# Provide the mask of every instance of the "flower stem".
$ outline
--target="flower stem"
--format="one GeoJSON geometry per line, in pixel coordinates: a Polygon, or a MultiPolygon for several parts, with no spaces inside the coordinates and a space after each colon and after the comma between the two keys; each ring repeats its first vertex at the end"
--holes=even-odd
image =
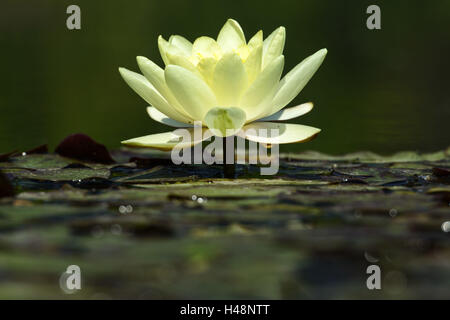
{"type": "Polygon", "coordinates": [[[233,143],[233,148],[229,150],[227,150],[227,139],[234,139],[234,135],[229,137],[224,137],[222,138],[223,150],[223,172],[224,178],[233,179],[235,178],[235,163],[234,159],[235,155],[234,145],[233,143]],[[227,164],[226,162],[226,158],[227,152],[232,152],[232,156],[233,162],[232,164],[227,164]]]}

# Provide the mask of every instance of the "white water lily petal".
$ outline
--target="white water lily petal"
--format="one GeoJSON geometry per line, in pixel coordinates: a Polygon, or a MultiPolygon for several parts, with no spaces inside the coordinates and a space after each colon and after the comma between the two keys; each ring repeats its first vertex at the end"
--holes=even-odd
{"type": "Polygon", "coordinates": [[[279,27],[274,31],[264,40],[263,51],[263,60],[262,67],[264,68],[272,61],[283,53],[285,42],[286,32],[284,27],[279,27]]]}
{"type": "Polygon", "coordinates": [[[236,52],[240,57],[242,61],[246,61],[250,52],[248,47],[246,46],[248,45],[244,45],[242,46],[232,52],[236,52]]]}
{"type": "Polygon", "coordinates": [[[327,51],[326,49],[322,49],[314,54],[306,58],[287,74],[280,82],[278,91],[275,96],[273,102],[274,107],[271,113],[275,113],[285,106],[294,99],[305,86],[320,66],[325,58],[327,51]]]}
{"type": "Polygon", "coordinates": [[[241,27],[238,22],[232,19],[228,19],[220,31],[217,39],[217,43],[219,44],[223,51],[231,51],[236,50],[242,46],[246,44],[245,36],[241,27]]]}
{"type": "Polygon", "coordinates": [[[285,108],[267,117],[262,118],[257,120],[258,121],[279,121],[292,119],[300,116],[305,114],[309,112],[313,109],[313,104],[312,102],[308,102],[300,105],[294,106],[296,107],[285,108]]]}
{"type": "Polygon", "coordinates": [[[229,136],[234,134],[241,129],[245,122],[246,118],[246,113],[241,109],[236,107],[226,108],[216,107],[211,109],[210,109],[203,120],[203,121],[208,127],[212,132],[216,136],[224,137],[229,136]]]}
{"type": "Polygon", "coordinates": [[[176,65],[184,68],[194,73],[199,74],[198,70],[194,64],[186,57],[181,54],[174,53],[174,51],[169,49],[166,53],[168,62],[169,62],[169,65],[176,65]]]}
{"type": "Polygon", "coordinates": [[[255,49],[256,48],[260,45],[263,45],[263,31],[261,30],[259,30],[249,41],[247,45],[248,46],[250,51],[255,49]]]}
{"type": "Polygon", "coordinates": [[[171,60],[170,58],[175,56],[179,56],[182,57],[187,60],[190,56],[185,54],[185,49],[179,47],[167,41],[161,36],[159,36],[158,41],[158,45],[162,59],[166,65],[173,64],[177,64],[177,63],[173,61],[175,58],[171,60]]]}
{"type": "Polygon", "coordinates": [[[174,148],[180,149],[193,146],[205,140],[210,138],[212,134],[208,129],[202,128],[202,136],[197,139],[194,134],[194,130],[198,130],[201,128],[183,128],[185,129],[180,129],[170,132],[149,135],[131,139],[123,141],[121,143],[128,146],[135,147],[143,147],[154,148],[162,150],[170,150],[174,148]],[[180,134],[178,130],[185,130],[186,136],[191,137],[187,142],[182,140],[187,138],[181,134],[180,134]]]}
{"type": "Polygon", "coordinates": [[[124,68],[119,68],[119,71],[122,77],[125,81],[138,95],[142,97],[145,101],[153,106],[163,113],[167,115],[171,118],[180,122],[191,123],[192,121],[184,116],[172,107],[167,101],[155,88],[145,77],[140,74],[131,71],[124,68]]]}
{"type": "Polygon", "coordinates": [[[217,63],[217,59],[211,57],[207,57],[202,59],[201,59],[196,66],[203,78],[211,87],[212,85],[213,77],[215,68],[217,63]]]}
{"type": "Polygon", "coordinates": [[[178,101],[193,119],[201,121],[210,108],[217,106],[217,101],[214,94],[206,83],[197,75],[181,67],[173,65],[168,65],[165,70],[165,78],[167,85],[178,101]]]}
{"type": "Polygon", "coordinates": [[[177,121],[170,118],[166,115],[161,112],[157,109],[154,107],[150,106],[148,107],[147,108],[147,112],[150,117],[154,120],[169,126],[176,127],[193,127],[193,125],[188,124],[180,122],[177,121]]]}
{"type": "Polygon", "coordinates": [[[262,49],[263,47],[261,43],[259,46],[251,50],[249,55],[246,60],[244,64],[245,68],[248,78],[248,82],[251,83],[254,81],[261,71],[262,59],[262,49]]]}
{"type": "Polygon", "coordinates": [[[164,74],[164,70],[150,60],[141,56],[137,56],[137,62],[139,67],[141,71],[148,80],[165,99],[168,103],[180,113],[184,115],[188,119],[193,120],[190,116],[183,108],[178,102],[171,92],[167,86],[165,82],[164,74]]]}
{"type": "Polygon", "coordinates": [[[272,100],[276,92],[277,87],[275,85],[266,95],[266,97],[254,108],[254,112],[252,117],[248,119],[247,118],[247,123],[249,123],[257,120],[268,115],[272,109],[272,100]]]}
{"type": "Polygon", "coordinates": [[[192,54],[198,58],[199,59],[201,59],[207,57],[213,57],[217,59],[220,58],[221,54],[221,49],[218,43],[212,38],[206,36],[202,36],[202,37],[197,38],[194,42],[192,49],[192,54]]]}
{"type": "Polygon", "coordinates": [[[281,76],[284,64],[284,56],[280,56],[271,62],[259,75],[246,91],[243,95],[241,100],[240,105],[243,108],[247,115],[247,121],[253,121],[258,116],[263,112],[257,107],[268,97],[266,96],[271,95],[276,87],[281,76]]]}
{"type": "Polygon", "coordinates": [[[239,134],[241,136],[249,140],[261,143],[270,144],[279,144],[292,143],[305,142],[315,137],[321,130],[321,129],[303,125],[296,124],[292,124],[265,122],[254,122],[256,123],[247,124],[239,134]]]}
{"type": "Polygon", "coordinates": [[[139,68],[143,74],[152,85],[164,96],[168,89],[165,83],[164,74],[164,70],[147,58],[142,56],[136,57],[139,68]]]}
{"type": "Polygon", "coordinates": [[[164,60],[165,65],[168,65],[169,63],[168,59],[167,58],[166,51],[167,51],[169,46],[170,46],[169,42],[168,42],[160,35],[158,38],[158,46],[163,62],[164,60]]]}
{"type": "Polygon", "coordinates": [[[191,55],[192,51],[192,47],[193,47],[192,43],[183,37],[179,35],[174,35],[169,38],[169,43],[174,46],[181,50],[184,54],[184,55],[188,57],[191,55]]]}
{"type": "Polygon", "coordinates": [[[217,99],[218,105],[227,107],[236,106],[239,102],[242,92],[247,88],[247,74],[245,68],[239,55],[232,52],[226,54],[218,61],[214,71],[212,83],[212,87],[217,99]]]}

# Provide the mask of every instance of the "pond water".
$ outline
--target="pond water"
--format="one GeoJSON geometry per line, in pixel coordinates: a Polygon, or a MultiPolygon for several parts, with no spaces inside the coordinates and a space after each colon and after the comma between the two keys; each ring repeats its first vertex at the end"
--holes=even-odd
{"type": "Polygon", "coordinates": [[[366,29],[366,8],[370,3],[363,1],[349,1],[344,4],[331,1],[274,1],[262,5],[261,1],[227,2],[198,1],[194,3],[185,1],[137,1],[119,4],[108,1],[78,1],[82,14],[82,30],[70,31],[65,26],[67,3],[41,0],[38,7],[22,0],[4,2],[0,17],[2,72],[0,102],[0,153],[16,149],[23,150],[45,143],[53,147],[68,134],[81,131],[112,148],[119,147],[121,140],[171,129],[148,119],[145,111],[146,103],[133,93],[120,77],[117,68],[121,66],[137,71],[136,56],[143,55],[162,65],[157,46],[157,37],[179,33],[191,40],[202,35],[215,36],[227,18],[232,17],[240,22],[248,38],[262,27],[266,35],[281,24],[287,28],[285,73],[308,55],[323,47],[328,48],[329,53],[323,65],[304,90],[290,105],[313,101],[316,106],[310,114],[292,121],[322,128],[322,133],[311,143],[283,146],[282,151],[316,150],[327,153],[338,154],[360,150],[371,150],[385,155],[400,150],[434,151],[448,147],[448,120],[450,115],[448,85],[450,46],[449,34],[450,2],[429,3],[402,1],[381,4],[382,29],[373,31],[366,29]]]}

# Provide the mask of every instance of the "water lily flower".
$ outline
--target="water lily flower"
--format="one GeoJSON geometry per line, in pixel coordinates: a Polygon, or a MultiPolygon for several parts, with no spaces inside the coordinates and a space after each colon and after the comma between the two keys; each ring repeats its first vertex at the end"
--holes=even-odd
{"type": "MultiPolygon", "coordinates": [[[[194,139],[182,147],[187,147],[197,144],[213,135],[223,137],[236,133],[242,133],[246,139],[266,144],[304,142],[317,135],[321,129],[303,125],[284,123],[278,121],[291,119],[305,114],[313,108],[313,103],[306,103],[293,107],[285,108],[300,92],[318,69],[327,54],[327,49],[322,49],[302,61],[281,79],[284,65],[284,58],[283,54],[286,32],[284,27],[279,27],[263,40],[263,32],[259,31],[247,42],[241,27],[236,20],[229,19],[219,32],[217,39],[205,36],[199,37],[192,43],[180,35],[171,36],[168,41],[159,35],[158,42],[159,50],[165,65],[164,69],[142,56],[137,56],[137,62],[143,75],[128,70],[124,68],[119,68],[120,74],[129,86],[150,105],[147,109],[149,116],[154,120],[173,127],[194,129],[194,125],[201,123],[202,130],[211,132],[196,140],[194,139]],[[278,129],[279,134],[275,137],[258,134],[259,129],[278,129]]],[[[125,145],[169,150],[178,145],[179,137],[173,132],[165,132],[122,141],[125,145]]]]}

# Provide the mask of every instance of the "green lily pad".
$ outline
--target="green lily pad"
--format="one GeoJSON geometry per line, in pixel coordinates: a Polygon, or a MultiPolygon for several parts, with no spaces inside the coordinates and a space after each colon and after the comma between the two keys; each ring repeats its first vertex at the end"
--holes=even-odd
{"type": "Polygon", "coordinates": [[[94,177],[107,179],[110,175],[110,170],[105,168],[105,169],[76,168],[68,168],[66,169],[48,169],[26,170],[5,170],[6,173],[10,173],[14,178],[19,179],[32,179],[54,181],[72,181],[81,180],[94,177]]]}
{"type": "Polygon", "coordinates": [[[112,153],[119,163],[113,165],[89,164],[50,154],[39,154],[11,157],[0,163],[0,168],[16,188],[14,197],[0,198],[0,271],[9,277],[0,279],[0,298],[43,298],[66,299],[78,298],[219,299],[261,299],[348,298],[371,299],[374,293],[365,287],[367,266],[374,263],[380,266],[383,276],[383,290],[377,293],[377,298],[450,298],[448,291],[450,249],[446,222],[449,218],[449,190],[448,171],[450,158],[448,150],[428,155],[401,153],[388,157],[367,153],[333,156],[310,152],[281,156],[279,172],[274,176],[259,176],[259,167],[243,165],[236,168],[238,179],[224,179],[221,174],[222,166],[174,166],[166,154],[122,149],[112,153]],[[60,289],[58,280],[69,264],[79,265],[82,271],[83,289],[69,296],[60,289]]]}

